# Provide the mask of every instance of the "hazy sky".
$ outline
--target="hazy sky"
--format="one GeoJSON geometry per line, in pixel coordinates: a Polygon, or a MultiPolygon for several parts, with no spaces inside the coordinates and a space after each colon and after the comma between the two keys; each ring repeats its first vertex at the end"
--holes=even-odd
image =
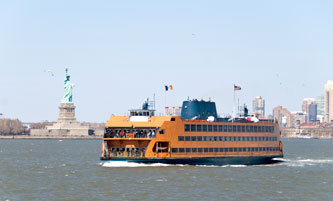
{"type": "Polygon", "coordinates": [[[73,100],[77,107],[76,112],[78,121],[105,122],[111,114],[123,115],[131,108],[140,107],[145,99],[156,94],[157,108],[161,112],[165,99],[164,84],[173,84],[174,90],[167,93],[166,99],[167,105],[181,105],[186,98],[211,99],[217,103],[218,113],[231,113],[233,102],[233,84],[241,85],[242,90],[237,93],[241,104],[246,103],[252,111],[252,100],[260,94],[266,101],[266,113],[271,115],[273,106],[281,105],[292,111],[301,110],[302,98],[316,97],[322,93],[326,81],[333,78],[333,1],[281,1],[221,1],[194,0],[184,1],[108,1],[28,1],[2,0],[0,6],[0,112],[4,113],[5,117],[18,118],[24,122],[46,120],[52,121],[57,119],[59,106],[63,93],[64,68],[68,67],[75,86],[73,100]],[[55,76],[53,77],[44,70],[52,70],[55,76]]]}

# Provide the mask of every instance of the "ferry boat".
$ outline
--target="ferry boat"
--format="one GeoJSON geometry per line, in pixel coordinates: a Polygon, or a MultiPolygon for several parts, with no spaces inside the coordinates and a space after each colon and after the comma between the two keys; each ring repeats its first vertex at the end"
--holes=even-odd
{"type": "Polygon", "coordinates": [[[143,105],[142,109],[134,110],[130,110],[130,116],[111,116],[105,126],[104,140],[102,144],[102,149],[101,160],[124,161],[143,163],[189,164],[190,165],[251,165],[272,163],[276,162],[273,158],[282,158],[283,154],[282,143],[280,139],[281,133],[277,122],[273,120],[261,120],[247,115],[247,110],[246,108],[243,117],[231,119],[232,118],[220,118],[217,116],[216,103],[209,101],[188,100],[183,102],[181,116],[154,116],[155,110],[149,108],[148,101],[143,105]]]}

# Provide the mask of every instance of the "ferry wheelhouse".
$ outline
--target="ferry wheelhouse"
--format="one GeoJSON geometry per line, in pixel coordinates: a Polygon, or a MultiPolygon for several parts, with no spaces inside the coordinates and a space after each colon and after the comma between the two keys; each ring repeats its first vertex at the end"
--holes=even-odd
{"type": "Polygon", "coordinates": [[[102,144],[102,149],[101,160],[122,161],[128,161],[144,163],[157,163],[180,164],[203,165],[231,165],[240,164],[249,165],[270,163],[274,162],[273,158],[279,158],[283,157],[282,143],[280,139],[280,130],[276,121],[270,120],[260,120],[247,116],[246,111],[243,118],[230,119],[228,118],[218,118],[215,103],[208,101],[189,100],[183,102],[181,116],[154,116],[154,110],[149,109],[147,101],[142,108],[138,110],[131,110],[129,116],[111,116],[105,127],[104,140],[102,144]]]}

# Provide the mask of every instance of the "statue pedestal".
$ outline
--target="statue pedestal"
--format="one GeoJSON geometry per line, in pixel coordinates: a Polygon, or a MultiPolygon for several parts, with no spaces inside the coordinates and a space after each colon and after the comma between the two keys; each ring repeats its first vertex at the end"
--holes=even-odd
{"type": "Polygon", "coordinates": [[[75,110],[76,106],[75,108],[74,104],[61,104],[59,107],[59,113],[58,122],[63,123],[61,122],[72,123],[76,123],[75,110]]]}
{"type": "Polygon", "coordinates": [[[73,130],[77,130],[86,131],[83,133],[88,133],[89,127],[90,126],[84,126],[80,124],[82,123],[77,122],[75,115],[75,108],[74,104],[61,104],[59,107],[59,116],[57,122],[55,123],[51,126],[47,126],[46,129],[51,130],[69,130],[69,131],[73,130]]]}

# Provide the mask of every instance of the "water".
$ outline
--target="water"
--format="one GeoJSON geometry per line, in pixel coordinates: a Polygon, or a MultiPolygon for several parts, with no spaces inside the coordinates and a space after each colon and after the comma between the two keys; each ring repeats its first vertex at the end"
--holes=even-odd
{"type": "Polygon", "coordinates": [[[290,140],[283,140],[285,156],[282,163],[271,165],[247,166],[196,166],[155,164],[151,165],[123,162],[109,162],[103,163],[99,160],[101,145],[101,140],[16,140],[0,140],[0,200],[111,200],[296,200],[333,200],[333,140],[312,140],[308,139],[290,140]]]}

